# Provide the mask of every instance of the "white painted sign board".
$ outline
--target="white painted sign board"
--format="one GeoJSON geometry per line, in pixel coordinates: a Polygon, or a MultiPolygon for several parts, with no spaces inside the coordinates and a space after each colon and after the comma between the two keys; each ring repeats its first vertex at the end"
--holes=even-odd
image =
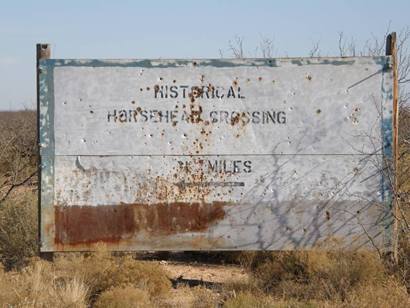
{"type": "Polygon", "coordinates": [[[385,171],[385,161],[391,158],[392,122],[392,74],[389,57],[217,60],[40,60],[40,134],[42,145],[42,251],[92,250],[98,242],[105,242],[111,250],[254,250],[303,249],[337,242],[340,246],[390,249],[392,223],[390,186],[385,171]]]}

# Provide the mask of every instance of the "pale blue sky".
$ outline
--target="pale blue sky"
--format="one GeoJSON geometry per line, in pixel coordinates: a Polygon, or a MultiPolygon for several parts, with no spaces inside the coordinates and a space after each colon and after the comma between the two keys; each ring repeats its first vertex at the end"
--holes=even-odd
{"type": "Polygon", "coordinates": [[[35,44],[39,42],[47,42],[52,44],[52,56],[58,58],[219,58],[219,48],[229,57],[228,42],[238,35],[242,37],[247,55],[254,57],[256,48],[262,37],[273,40],[275,47],[274,56],[306,56],[314,43],[319,41],[322,55],[337,55],[337,36],[339,31],[343,31],[348,39],[352,37],[359,45],[374,35],[382,36],[391,20],[391,30],[399,30],[410,24],[410,0],[387,0],[355,0],[269,1],[265,0],[233,1],[224,0],[188,1],[96,1],[92,0],[48,1],[10,1],[0,0],[0,109],[15,109],[35,106],[35,44]]]}

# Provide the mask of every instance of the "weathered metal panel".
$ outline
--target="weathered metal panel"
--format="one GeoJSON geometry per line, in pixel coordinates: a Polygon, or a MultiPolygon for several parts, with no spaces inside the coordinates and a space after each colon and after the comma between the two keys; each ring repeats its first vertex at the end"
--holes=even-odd
{"type": "Polygon", "coordinates": [[[41,109],[41,134],[44,144],[42,215],[42,251],[92,250],[95,244],[102,241],[112,250],[272,249],[298,249],[333,243],[352,248],[367,247],[388,250],[391,245],[390,227],[392,223],[390,184],[385,162],[391,158],[392,75],[389,57],[215,60],[41,60],[43,91],[41,109]]]}

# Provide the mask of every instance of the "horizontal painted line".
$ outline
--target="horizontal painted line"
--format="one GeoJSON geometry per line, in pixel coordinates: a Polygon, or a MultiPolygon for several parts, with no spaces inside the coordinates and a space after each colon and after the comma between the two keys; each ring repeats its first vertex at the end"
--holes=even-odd
{"type": "Polygon", "coordinates": [[[128,157],[132,156],[139,157],[193,157],[214,156],[383,156],[380,152],[380,154],[371,153],[365,154],[309,154],[305,153],[301,154],[289,154],[285,153],[281,154],[273,153],[263,153],[259,154],[106,154],[102,155],[98,154],[56,154],[55,157],[75,157],[79,156],[88,157],[128,157]]]}
{"type": "Polygon", "coordinates": [[[183,188],[186,187],[241,187],[245,186],[245,183],[243,182],[179,182],[174,184],[175,185],[183,188]]]}

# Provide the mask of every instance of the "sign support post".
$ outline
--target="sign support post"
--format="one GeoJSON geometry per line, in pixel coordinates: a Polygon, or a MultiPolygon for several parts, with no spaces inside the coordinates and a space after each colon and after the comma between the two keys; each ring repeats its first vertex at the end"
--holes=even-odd
{"type": "Polygon", "coordinates": [[[398,262],[398,226],[399,222],[398,219],[399,205],[398,194],[399,196],[398,187],[398,159],[399,155],[398,128],[399,123],[398,96],[398,74],[397,51],[397,47],[396,32],[392,32],[387,36],[386,43],[386,55],[392,57],[393,81],[393,111],[392,120],[393,132],[392,141],[393,154],[392,158],[393,160],[392,164],[393,178],[392,176],[393,183],[391,183],[393,192],[392,208],[393,212],[394,221],[393,230],[393,258],[396,263],[398,262]]]}
{"type": "MultiPolygon", "coordinates": [[[[38,161],[38,222],[38,235],[39,251],[40,251],[41,241],[41,171],[42,165],[40,153],[41,149],[40,136],[40,83],[40,76],[41,72],[39,67],[40,63],[40,60],[46,59],[50,59],[51,55],[51,48],[50,44],[40,43],[36,45],[36,81],[37,89],[36,87],[37,103],[37,139],[38,161]]],[[[40,256],[41,257],[47,260],[51,260],[53,257],[53,252],[39,252],[40,256]]]]}

